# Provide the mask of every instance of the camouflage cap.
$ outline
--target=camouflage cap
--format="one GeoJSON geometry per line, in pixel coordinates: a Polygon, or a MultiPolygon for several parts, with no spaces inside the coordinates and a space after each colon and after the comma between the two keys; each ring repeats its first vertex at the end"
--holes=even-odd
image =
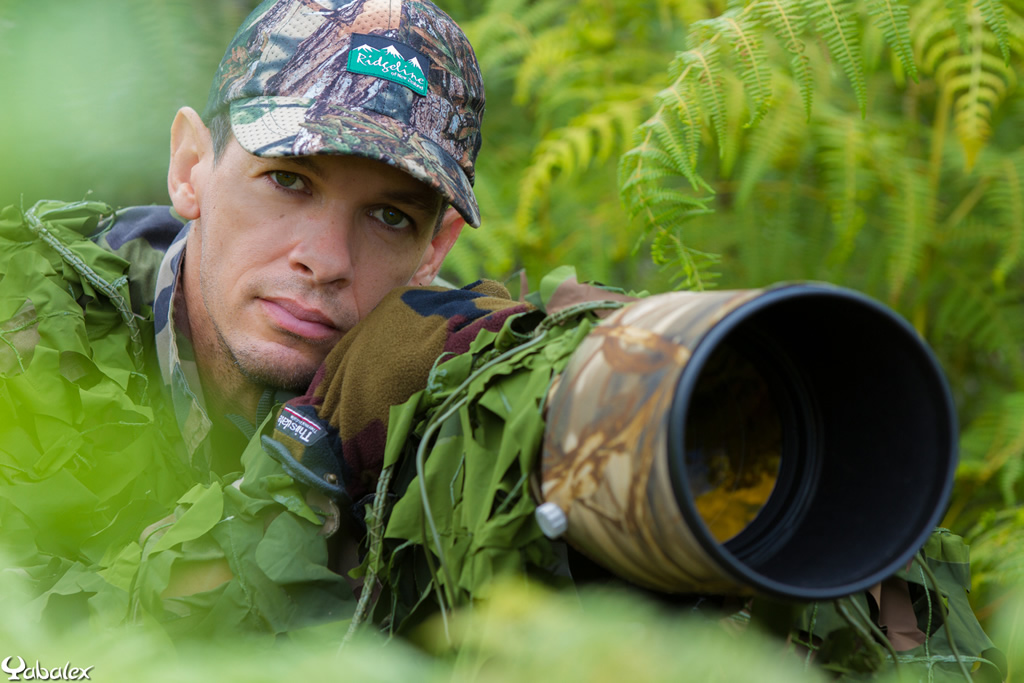
{"type": "Polygon", "coordinates": [[[383,161],[404,171],[440,192],[474,228],[481,221],[473,189],[475,159],[481,142],[480,127],[484,109],[483,83],[473,49],[455,22],[428,0],[266,0],[249,15],[230,45],[214,79],[203,118],[207,121],[228,109],[234,138],[250,153],[263,157],[327,154],[352,155],[383,161]]]}

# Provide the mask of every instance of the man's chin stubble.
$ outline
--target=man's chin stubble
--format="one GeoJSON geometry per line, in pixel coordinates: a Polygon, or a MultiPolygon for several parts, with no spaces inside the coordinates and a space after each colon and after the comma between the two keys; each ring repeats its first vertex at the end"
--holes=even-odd
{"type": "Polygon", "coordinates": [[[319,366],[315,367],[295,367],[285,363],[275,363],[274,359],[266,358],[264,354],[248,349],[234,350],[220,337],[221,346],[237,371],[249,384],[263,388],[267,388],[301,394],[306,392],[319,366]]]}

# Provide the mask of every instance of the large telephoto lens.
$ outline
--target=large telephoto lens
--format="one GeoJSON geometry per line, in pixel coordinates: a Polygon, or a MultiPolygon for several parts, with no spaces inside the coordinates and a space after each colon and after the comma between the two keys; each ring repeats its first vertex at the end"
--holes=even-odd
{"type": "Polygon", "coordinates": [[[956,420],[950,392],[934,356],[910,325],[884,305],[853,291],[809,283],[758,290],[660,295],[631,304],[596,327],[577,349],[549,405],[541,486],[543,500],[556,503],[567,514],[569,543],[602,566],[639,585],[671,593],[763,593],[791,599],[830,599],[868,588],[906,565],[939,521],[947,503],[956,463],[956,420]]]}

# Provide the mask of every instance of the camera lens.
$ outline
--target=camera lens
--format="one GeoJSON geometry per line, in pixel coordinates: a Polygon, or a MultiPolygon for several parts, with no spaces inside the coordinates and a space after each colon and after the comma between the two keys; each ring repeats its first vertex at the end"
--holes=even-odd
{"type": "Polygon", "coordinates": [[[696,509],[712,536],[720,543],[730,540],[750,525],[766,505],[778,481],[782,446],[782,421],[768,381],[755,364],[732,343],[722,343],[710,357],[697,381],[686,418],[685,462],[686,478],[696,509]]]}

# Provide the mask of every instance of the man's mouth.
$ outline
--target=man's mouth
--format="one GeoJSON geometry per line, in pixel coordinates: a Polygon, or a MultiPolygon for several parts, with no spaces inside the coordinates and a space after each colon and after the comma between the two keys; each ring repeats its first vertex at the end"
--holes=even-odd
{"type": "Polygon", "coordinates": [[[263,298],[259,300],[265,313],[277,327],[294,335],[313,341],[325,341],[339,336],[339,330],[328,316],[317,309],[307,307],[294,300],[281,298],[263,298]]]}

